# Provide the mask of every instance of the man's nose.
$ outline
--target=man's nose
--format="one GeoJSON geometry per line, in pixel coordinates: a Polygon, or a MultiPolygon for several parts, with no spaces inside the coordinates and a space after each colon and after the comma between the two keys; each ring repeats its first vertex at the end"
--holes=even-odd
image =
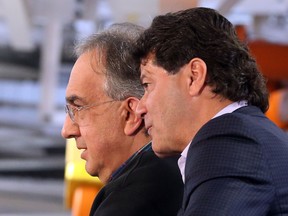
{"type": "Polygon", "coordinates": [[[65,119],[61,132],[62,137],[66,139],[73,138],[79,136],[79,129],[77,125],[72,121],[68,115],[66,115],[65,119]]]}

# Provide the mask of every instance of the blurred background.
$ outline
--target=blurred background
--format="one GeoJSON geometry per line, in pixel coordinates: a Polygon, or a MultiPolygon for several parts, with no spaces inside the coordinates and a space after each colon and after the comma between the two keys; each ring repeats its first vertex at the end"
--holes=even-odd
{"type": "Polygon", "coordinates": [[[261,69],[268,80],[267,84],[271,94],[270,100],[271,104],[267,115],[280,127],[287,131],[288,119],[288,98],[287,94],[288,64],[288,0],[148,0],[4,0],[0,0],[0,215],[71,215],[71,206],[67,205],[67,180],[64,174],[65,168],[66,141],[61,138],[60,132],[64,118],[65,90],[71,69],[75,60],[73,56],[73,46],[77,40],[103,29],[113,23],[128,21],[148,27],[154,16],[168,12],[199,6],[211,7],[217,9],[235,25],[240,38],[248,44],[261,69]]]}

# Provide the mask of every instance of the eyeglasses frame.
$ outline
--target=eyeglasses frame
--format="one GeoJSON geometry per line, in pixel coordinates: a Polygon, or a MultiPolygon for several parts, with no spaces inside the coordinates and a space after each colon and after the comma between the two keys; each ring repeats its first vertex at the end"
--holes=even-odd
{"type": "Polygon", "coordinates": [[[116,100],[110,100],[108,101],[100,102],[88,105],[82,106],[74,106],[70,104],[66,104],[64,108],[65,112],[69,115],[69,117],[72,121],[72,122],[76,123],[75,117],[76,113],[76,112],[80,112],[80,111],[89,109],[93,107],[95,107],[106,104],[107,103],[113,102],[116,100]]]}

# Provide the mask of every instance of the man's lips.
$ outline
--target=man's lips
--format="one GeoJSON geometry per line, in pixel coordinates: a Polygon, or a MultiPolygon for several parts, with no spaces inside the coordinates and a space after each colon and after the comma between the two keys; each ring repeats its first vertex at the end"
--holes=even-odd
{"type": "Polygon", "coordinates": [[[82,149],[81,158],[82,159],[86,160],[87,156],[87,149],[82,149]]]}
{"type": "Polygon", "coordinates": [[[83,150],[84,149],[85,151],[86,147],[78,145],[76,145],[77,149],[79,150],[83,150]]]}
{"type": "Polygon", "coordinates": [[[87,153],[87,149],[88,148],[84,147],[77,145],[77,147],[76,145],[77,149],[81,151],[81,153],[80,157],[83,159],[85,159],[87,154],[86,151],[87,153]]]}

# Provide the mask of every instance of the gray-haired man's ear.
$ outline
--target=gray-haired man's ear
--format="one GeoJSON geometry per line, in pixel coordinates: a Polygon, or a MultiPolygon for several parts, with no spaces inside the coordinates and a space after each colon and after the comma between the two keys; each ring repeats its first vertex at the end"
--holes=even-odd
{"type": "Polygon", "coordinates": [[[136,109],[139,102],[139,99],[134,97],[130,97],[125,100],[125,108],[127,112],[126,116],[126,120],[124,129],[124,133],[129,136],[135,135],[143,126],[143,119],[139,118],[140,117],[136,115],[136,109]]]}

